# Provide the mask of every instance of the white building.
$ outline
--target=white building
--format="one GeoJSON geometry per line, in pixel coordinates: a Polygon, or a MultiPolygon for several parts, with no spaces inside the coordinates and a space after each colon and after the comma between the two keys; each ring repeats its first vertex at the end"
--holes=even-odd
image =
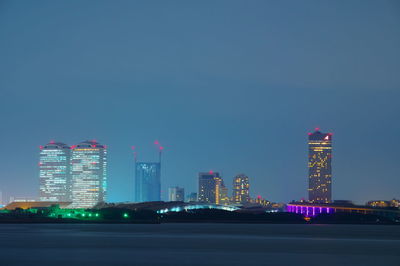
{"type": "Polygon", "coordinates": [[[94,141],[85,141],[71,147],[72,148],[71,161],[72,197],[72,208],[90,208],[96,205],[97,203],[106,201],[107,183],[106,168],[107,170],[107,154],[106,147],[93,140],[94,141]]]}

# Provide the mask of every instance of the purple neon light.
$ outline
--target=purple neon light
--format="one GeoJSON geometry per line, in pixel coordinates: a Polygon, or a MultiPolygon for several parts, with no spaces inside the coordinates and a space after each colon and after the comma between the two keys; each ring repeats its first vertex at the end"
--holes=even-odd
{"type": "Polygon", "coordinates": [[[314,217],[318,215],[318,214],[325,213],[329,214],[334,212],[335,210],[334,208],[317,206],[311,206],[293,205],[288,205],[287,207],[287,211],[290,212],[294,213],[298,213],[302,214],[307,217],[314,217]]]}

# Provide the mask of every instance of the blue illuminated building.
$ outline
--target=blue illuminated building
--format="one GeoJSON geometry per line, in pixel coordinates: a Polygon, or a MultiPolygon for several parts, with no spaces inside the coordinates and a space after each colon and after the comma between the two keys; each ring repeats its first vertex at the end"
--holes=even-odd
{"type": "Polygon", "coordinates": [[[135,162],[135,202],[161,201],[161,162],[135,162]]]}

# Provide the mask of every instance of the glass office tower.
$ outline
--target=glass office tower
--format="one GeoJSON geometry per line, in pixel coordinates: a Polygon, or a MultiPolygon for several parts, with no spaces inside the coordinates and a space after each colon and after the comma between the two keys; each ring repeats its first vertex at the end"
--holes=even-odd
{"type": "Polygon", "coordinates": [[[161,201],[161,162],[135,162],[135,202],[161,201]]]}
{"type": "Polygon", "coordinates": [[[68,202],[71,200],[70,189],[71,182],[70,181],[70,147],[63,143],[53,141],[43,146],[40,146],[39,165],[39,179],[40,177],[39,197],[40,201],[49,201],[68,202]]]}
{"type": "Polygon", "coordinates": [[[71,147],[72,148],[71,163],[72,196],[72,208],[90,208],[96,205],[97,203],[106,201],[107,187],[107,152],[106,147],[93,140],[94,141],[85,141],[71,147]]]}
{"type": "Polygon", "coordinates": [[[330,203],[332,200],[331,192],[332,174],[331,160],[332,158],[332,133],[321,133],[317,127],[315,133],[309,133],[308,143],[309,147],[309,160],[308,164],[309,172],[309,201],[315,203],[330,203]]]}

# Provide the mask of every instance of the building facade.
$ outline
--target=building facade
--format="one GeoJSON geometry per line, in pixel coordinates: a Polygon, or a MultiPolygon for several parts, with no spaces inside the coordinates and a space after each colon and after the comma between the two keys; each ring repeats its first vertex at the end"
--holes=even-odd
{"type": "Polygon", "coordinates": [[[107,151],[105,146],[93,140],[94,141],[85,141],[71,147],[71,179],[72,183],[71,187],[72,195],[72,208],[90,208],[101,202],[105,202],[107,194],[107,151]]]}
{"type": "Polygon", "coordinates": [[[161,201],[161,162],[135,162],[135,201],[138,202],[161,201]]]}
{"type": "Polygon", "coordinates": [[[233,185],[232,202],[238,204],[242,204],[250,202],[249,187],[249,177],[243,174],[239,174],[234,177],[233,181],[233,185]]]}
{"type": "Polygon", "coordinates": [[[71,192],[70,159],[71,151],[69,146],[63,143],[53,141],[43,146],[40,146],[39,165],[39,201],[48,201],[67,202],[71,201],[71,192]]]}
{"type": "Polygon", "coordinates": [[[332,200],[332,192],[331,188],[332,180],[332,169],[331,165],[332,155],[332,133],[321,133],[317,127],[314,133],[309,133],[308,141],[309,149],[309,160],[308,164],[309,172],[309,189],[308,187],[309,201],[312,203],[330,203],[332,200]]]}
{"type": "Polygon", "coordinates": [[[230,204],[230,200],[228,194],[228,188],[226,187],[225,186],[223,182],[222,183],[219,187],[219,198],[217,202],[216,202],[217,204],[226,205],[230,204]]]}
{"type": "Polygon", "coordinates": [[[185,194],[184,192],[184,188],[179,187],[175,186],[177,187],[170,187],[168,190],[169,198],[168,196],[169,201],[184,201],[185,194]]]}
{"type": "Polygon", "coordinates": [[[211,172],[203,172],[199,173],[198,196],[198,202],[205,203],[228,204],[229,200],[227,196],[227,190],[225,186],[222,178],[218,172],[209,171],[211,172]]]}

